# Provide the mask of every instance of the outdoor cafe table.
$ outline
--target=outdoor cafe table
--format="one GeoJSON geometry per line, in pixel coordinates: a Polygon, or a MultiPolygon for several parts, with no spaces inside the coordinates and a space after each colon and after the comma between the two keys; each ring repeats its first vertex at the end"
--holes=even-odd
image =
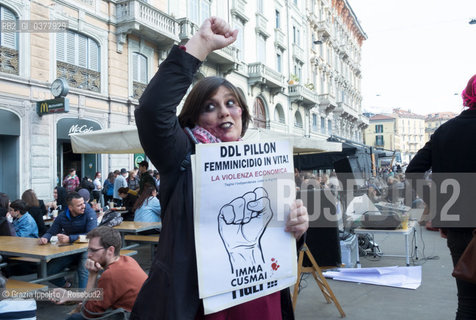
{"type": "Polygon", "coordinates": [[[58,277],[58,275],[47,276],[47,261],[52,259],[75,254],[86,252],[88,247],[88,243],[74,243],[62,246],[56,245],[49,243],[45,245],[38,245],[38,239],[33,238],[6,236],[0,236],[0,254],[14,256],[26,257],[40,259],[40,267],[39,278],[30,282],[36,283],[58,277]]]}
{"type": "Polygon", "coordinates": [[[162,224],[160,223],[162,222],[142,222],[128,221],[124,221],[119,225],[114,227],[114,230],[115,229],[121,233],[123,245],[123,249],[129,249],[135,247],[134,245],[132,246],[126,247],[125,245],[125,241],[124,237],[125,233],[132,233],[136,234],[140,232],[156,229],[160,229],[162,224]]]}

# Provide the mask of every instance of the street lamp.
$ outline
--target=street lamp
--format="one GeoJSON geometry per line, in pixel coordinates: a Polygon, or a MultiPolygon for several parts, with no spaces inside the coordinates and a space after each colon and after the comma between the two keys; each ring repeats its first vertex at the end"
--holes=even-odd
{"type": "Polygon", "coordinates": [[[319,45],[323,44],[323,41],[318,39],[318,40],[313,41],[314,44],[319,45]]]}

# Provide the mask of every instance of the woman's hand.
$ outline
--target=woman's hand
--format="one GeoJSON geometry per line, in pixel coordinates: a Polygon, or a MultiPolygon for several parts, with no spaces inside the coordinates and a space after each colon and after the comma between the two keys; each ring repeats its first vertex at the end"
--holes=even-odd
{"type": "Polygon", "coordinates": [[[205,60],[208,54],[215,50],[223,48],[233,43],[237,38],[238,30],[232,30],[229,24],[223,19],[216,17],[210,17],[205,20],[200,28],[186,44],[186,51],[201,61],[205,60]]]}
{"type": "Polygon", "coordinates": [[[302,235],[306,232],[309,226],[309,217],[307,212],[307,208],[303,204],[302,200],[298,199],[293,202],[291,206],[291,210],[286,223],[285,231],[293,233],[294,236],[298,241],[302,235]]]}

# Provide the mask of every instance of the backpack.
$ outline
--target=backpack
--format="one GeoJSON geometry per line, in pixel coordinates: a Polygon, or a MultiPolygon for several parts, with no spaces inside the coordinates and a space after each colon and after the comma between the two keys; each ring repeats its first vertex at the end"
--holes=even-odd
{"type": "Polygon", "coordinates": [[[121,224],[123,220],[123,218],[120,212],[116,211],[110,211],[105,213],[99,225],[97,226],[107,226],[112,227],[117,226],[121,224]]]}

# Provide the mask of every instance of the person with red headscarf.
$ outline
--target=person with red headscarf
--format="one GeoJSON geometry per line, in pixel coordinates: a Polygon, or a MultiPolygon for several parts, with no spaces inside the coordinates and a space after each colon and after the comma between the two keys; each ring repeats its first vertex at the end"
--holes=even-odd
{"type": "MultiPolygon", "coordinates": [[[[463,110],[461,114],[443,124],[437,129],[423,148],[419,150],[406,169],[406,178],[412,180],[423,179],[423,174],[431,168],[433,181],[441,181],[445,178],[452,178],[456,179],[464,173],[470,180],[475,181],[472,177],[476,171],[476,74],[470,78],[466,87],[462,92],[463,104],[467,109],[463,110]]],[[[447,239],[447,243],[454,265],[456,264],[472,238],[472,232],[475,228],[474,223],[455,223],[448,225],[441,219],[440,223],[442,236],[447,239]]],[[[476,284],[456,279],[458,295],[458,308],[456,314],[456,319],[476,319],[476,284]]],[[[461,216],[460,221],[468,221],[468,217],[476,216],[472,206],[468,206],[463,212],[458,212],[461,216]]],[[[465,192],[474,190],[474,188],[461,188],[461,196],[465,192]]],[[[428,201],[424,195],[424,199],[430,207],[436,201],[428,201]]],[[[465,198],[460,196],[459,201],[465,198]]]]}

